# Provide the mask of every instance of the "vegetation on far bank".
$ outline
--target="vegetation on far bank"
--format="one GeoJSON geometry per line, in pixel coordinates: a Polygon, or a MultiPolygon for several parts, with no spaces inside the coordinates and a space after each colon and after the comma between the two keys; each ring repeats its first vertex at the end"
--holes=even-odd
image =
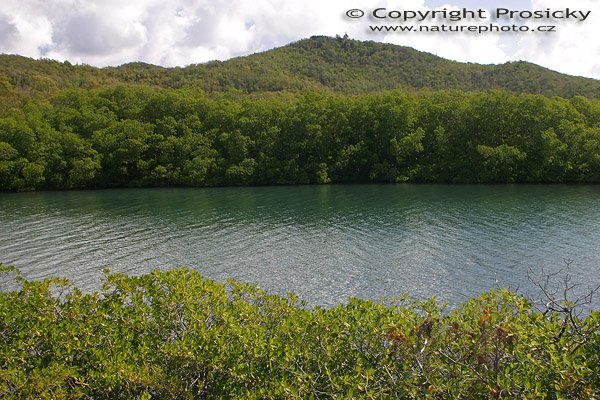
{"type": "Polygon", "coordinates": [[[2,267],[0,301],[0,397],[7,399],[107,399],[314,398],[489,399],[592,399],[600,397],[600,313],[593,311],[583,317],[576,316],[573,303],[550,300],[545,310],[536,310],[530,300],[503,290],[486,293],[448,313],[433,300],[418,303],[400,299],[389,304],[352,299],[348,303],[329,309],[303,307],[293,295],[282,297],[269,294],[256,287],[232,281],[224,285],[201,277],[196,271],[183,269],[132,277],[119,274],[108,275],[101,290],[85,294],[58,278],[41,281],[26,281],[12,268],[2,267]]]}
{"type": "Polygon", "coordinates": [[[600,81],[563,75],[531,64],[521,62],[490,66],[453,62],[405,47],[343,38],[314,37],[258,54],[183,68],[164,68],[138,63],[102,68],[0,54],[0,191],[153,186],[200,186],[374,182],[600,182],[600,81]]]}
{"type": "Polygon", "coordinates": [[[232,60],[177,68],[164,68],[138,63],[102,68],[0,54],[0,191],[147,186],[199,186],[374,182],[600,182],[600,80],[567,76],[524,62],[488,66],[458,63],[401,46],[343,38],[313,37],[280,48],[232,60]]]}
{"type": "Polygon", "coordinates": [[[600,181],[600,102],[582,97],[567,99],[498,91],[484,92],[440,91],[403,92],[399,91],[357,96],[320,93],[245,95],[237,92],[208,96],[198,91],[119,86],[94,90],[73,89],[63,91],[51,100],[31,99],[0,114],[0,190],[13,191],[48,189],[150,186],[205,186],[369,182],[581,182],[596,183],[600,181]]]}

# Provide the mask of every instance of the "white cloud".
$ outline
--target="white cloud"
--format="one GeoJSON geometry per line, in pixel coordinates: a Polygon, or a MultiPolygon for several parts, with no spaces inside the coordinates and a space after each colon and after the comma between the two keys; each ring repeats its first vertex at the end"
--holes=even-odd
{"type": "Polygon", "coordinates": [[[35,16],[36,15],[29,16],[24,12],[13,12],[16,8],[16,4],[14,9],[12,6],[5,9],[0,5],[0,25],[2,32],[0,36],[0,52],[14,53],[32,57],[37,57],[41,56],[44,49],[51,45],[51,26],[46,18],[35,16]]]}
{"type": "Polygon", "coordinates": [[[7,47],[11,45],[16,38],[18,34],[18,30],[15,24],[14,24],[9,16],[0,13],[0,46],[7,47]]]}
{"type": "Polygon", "coordinates": [[[57,44],[58,50],[70,54],[85,56],[103,56],[126,49],[137,47],[144,39],[144,29],[133,20],[126,19],[121,16],[110,21],[98,15],[97,11],[86,10],[81,13],[73,15],[65,21],[63,25],[53,27],[53,42],[57,44]]]}
{"type": "Polygon", "coordinates": [[[600,35],[600,0],[580,0],[572,3],[555,0],[532,0],[534,10],[544,10],[548,8],[555,10],[564,10],[567,6],[572,10],[578,10],[591,11],[590,16],[583,22],[569,21],[560,21],[556,23],[547,21],[547,25],[556,25],[556,32],[549,32],[545,34],[528,34],[521,37],[518,43],[518,47],[512,58],[527,60],[564,73],[600,78],[600,47],[597,39],[600,35]]]}
{"type": "MultiPolygon", "coordinates": [[[[32,57],[46,57],[101,66],[140,61],[167,66],[183,65],[233,57],[262,51],[313,35],[331,35],[347,33],[355,39],[381,41],[409,46],[455,60],[485,63],[500,63],[510,60],[524,59],[564,72],[600,78],[599,51],[592,38],[598,37],[600,9],[599,0],[582,0],[570,8],[593,10],[590,19],[582,23],[558,23],[559,32],[551,34],[478,34],[434,33],[404,34],[395,32],[386,34],[369,32],[369,19],[351,20],[343,15],[348,8],[360,8],[368,11],[378,7],[409,10],[431,10],[425,5],[436,4],[436,9],[464,7],[473,8],[477,2],[470,0],[448,0],[446,5],[440,0],[366,1],[328,0],[127,0],[3,0],[0,6],[0,52],[16,53],[32,57]]],[[[533,9],[555,8],[564,10],[566,2],[557,0],[531,0],[533,9]]],[[[499,4],[521,4],[520,9],[530,9],[528,1],[498,0],[499,4]]]]}

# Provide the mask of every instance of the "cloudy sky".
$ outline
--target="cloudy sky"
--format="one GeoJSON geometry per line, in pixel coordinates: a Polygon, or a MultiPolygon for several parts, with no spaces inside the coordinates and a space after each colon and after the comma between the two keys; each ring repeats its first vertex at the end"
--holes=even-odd
{"type": "MultiPolygon", "coordinates": [[[[342,35],[346,33],[352,38],[406,45],[454,60],[482,63],[501,63],[513,60],[527,60],[564,73],[600,78],[600,0],[503,0],[487,1],[465,0],[218,0],[1,0],[0,5],[0,52],[37,58],[41,57],[99,66],[116,65],[134,61],[141,61],[164,66],[181,66],[217,59],[221,60],[262,51],[314,35],[342,35]],[[385,8],[390,11],[484,9],[492,11],[497,8],[525,11],[541,10],[564,11],[567,7],[572,11],[591,11],[587,20],[563,19],[529,19],[462,21],[454,24],[475,25],[510,25],[517,24],[531,26],[554,25],[556,32],[490,33],[373,33],[369,27],[375,23],[395,25],[409,23],[391,19],[376,21],[368,17],[375,8],[385,8]],[[345,14],[348,9],[362,9],[366,14],[364,18],[350,19],[345,14]]],[[[423,21],[427,25],[445,21],[423,21]]]]}

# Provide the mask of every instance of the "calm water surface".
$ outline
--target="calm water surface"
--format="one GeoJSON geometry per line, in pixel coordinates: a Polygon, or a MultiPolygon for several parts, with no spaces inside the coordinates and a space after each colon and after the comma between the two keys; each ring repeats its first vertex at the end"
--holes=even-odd
{"type": "Polygon", "coordinates": [[[352,296],[371,299],[409,294],[422,299],[433,295],[454,305],[493,287],[507,287],[525,292],[532,288],[527,279],[528,268],[557,270],[572,260],[570,271],[577,282],[600,282],[600,186],[522,185],[477,186],[459,185],[341,185],[332,186],[184,189],[146,189],[0,194],[0,262],[17,266],[31,279],[58,276],[68,277],[80,287],[91,291],[99,286],[103,268],[130,274],[141,274],[157,268],[166,269],[182,266],[195,268],[207,277],[221,281],[231,278],[257,283],[262,287],[278,293],[296,292],[310,304],[329,306],[345,301],[352,296]]]}

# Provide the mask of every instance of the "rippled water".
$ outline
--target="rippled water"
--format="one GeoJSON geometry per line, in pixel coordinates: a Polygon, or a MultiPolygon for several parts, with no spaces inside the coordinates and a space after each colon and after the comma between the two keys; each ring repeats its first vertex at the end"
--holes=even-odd
{"type": "Polygon", "coordinates": [[[182,266],[197,268],[204,276],[222,281],[228,278],[254,282],[277,293],[296,292],[310,304],[331,305],[345,301],[351,296],[374,299],[409,294],[422,298],[434,295],[454,305],[493,287],[508,287],[525,292],[530,288],[527,277],[528,268],[556,270],[572,260],[570,271],[576,280],[583,283],[600,281],[600,186],[520,185],[480,186],[458,185],[342,185],[332,186],[183,189],[148,189],[0,194],[0,262],[17,266],[32,280],[54,275],[67,277],[86,290],[99,287],[103,268],[133,274],[182,266]]]}

